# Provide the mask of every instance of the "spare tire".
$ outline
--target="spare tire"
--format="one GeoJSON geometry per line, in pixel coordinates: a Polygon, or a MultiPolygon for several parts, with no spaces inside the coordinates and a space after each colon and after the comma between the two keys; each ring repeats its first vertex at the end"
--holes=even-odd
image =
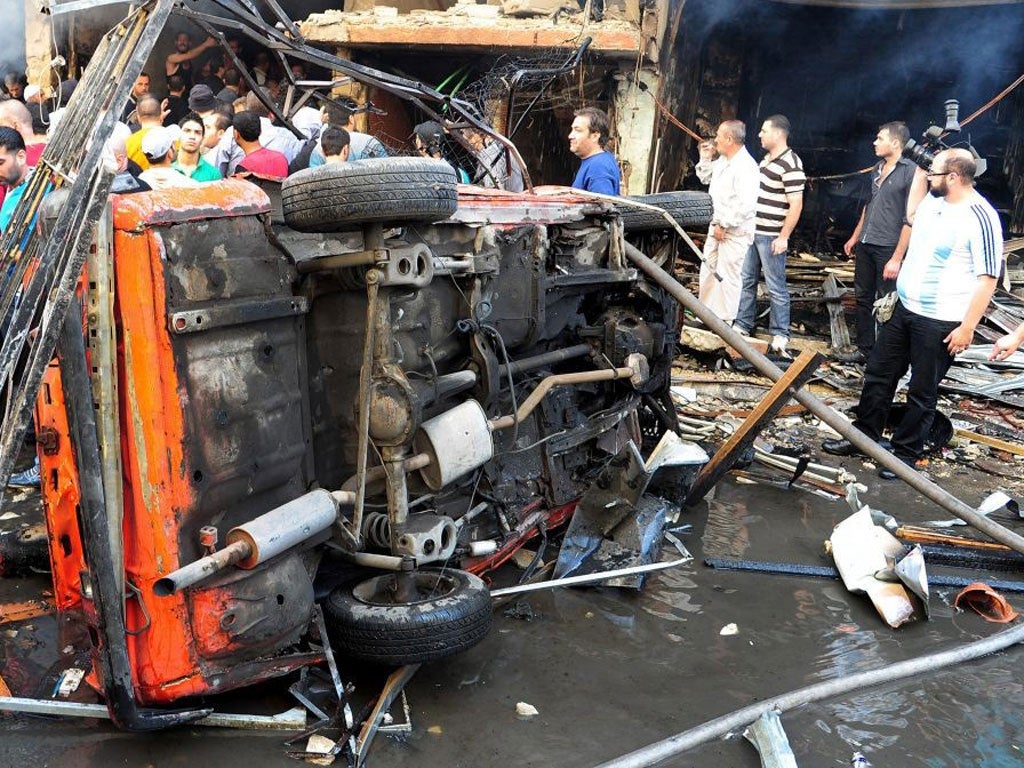
{"type": "Polygon", "coordinates": [[[329,164],[303,170],[283,180],[281,188],[284,219],[289,227],[302,232],[328,232],[344,230],[363,223],[416,221],[427,222],[442,220],[452,215],[457,207],[457,176],[453,167],[444,161],[428,158],[390,157],[329,164]]]}
{"type": "Polygon", "coordinates": [[[453,569],[421,569],[409,575],[415,580],[418,599],[403,604],[395,599],[393,589],[398,574],[388,573],[335,589],[324,604],[325,621],[334,651],[354,659],[390,666],[430,662],[467,650],[485,637],[490,627],[492,612],[492,603],[489,591],[481,579],[464,571],[453,569]]]}
{"type": "MultiPolygon", "coordinates": [[[[628,199],[657,207],[665,211],[682,227],[708,228],[712,217],[712,204],[710,195],[706,192],[694,191],[674,191],[629,197],[628,199]]],[[[672,228],[664,216],[654,212],[619,204],[618,208],[625,232],[672,228]]]]}

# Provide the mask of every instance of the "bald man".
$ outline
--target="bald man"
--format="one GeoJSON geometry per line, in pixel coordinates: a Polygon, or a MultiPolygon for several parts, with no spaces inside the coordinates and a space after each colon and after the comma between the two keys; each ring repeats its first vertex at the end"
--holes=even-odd
{"type": "MultiPolygon", "coordinates": [[[[910,242],[897,279],[898,302],[890,319],[884,324],[868,360],[854,425],[873,440],[880,440],[900,378],[911,368],[906,413],[890,439],[895,455],[911,466],[921,457],[935,415],[938,388],[955,356],[971,345],[974,331],[993,294],[1002,264],[1002,230],[996,211],[974,188],[975,160],[966,149],[948,149],[937,154],[929,172],[918,168],[913,188],[923,190],[927,184],[927,194],[918,202],[912,190],[907,219],[913,221],[910,242]]],[[[858,451],[848,440],[838,439],[823,442],[822,449],[835,455],[852,455],[858,451]]],[[[896,475],[885,467],[878,474],[888,480],[896,475]]]]}

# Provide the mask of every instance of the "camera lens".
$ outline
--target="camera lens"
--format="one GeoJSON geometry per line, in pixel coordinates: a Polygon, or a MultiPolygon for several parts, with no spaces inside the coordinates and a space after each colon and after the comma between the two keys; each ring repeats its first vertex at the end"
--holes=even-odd
{"type": "Polygon", "coordinates": [[[926,171],[930,171],[936,155],[930,151],[925,147],[910,138],[903,149],[902,155],[926,171]]]}

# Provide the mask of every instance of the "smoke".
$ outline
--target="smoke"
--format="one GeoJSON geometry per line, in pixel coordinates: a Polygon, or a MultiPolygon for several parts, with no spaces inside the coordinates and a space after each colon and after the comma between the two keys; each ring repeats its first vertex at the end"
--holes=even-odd
{"type": "MultiPolygon", "coordinates": [[[[982,106],[1024,71],[1024,47],[1019,44],[1019,31],[1024,25],[1024,13],[1020,4],[906,11],[822,7],[756,0],[688,0],[682,23],[700,30],[699,40],[715,40],[741,51],[744,71],[739,97],[740,116],[752,127],[774,112],[786,113],[794,123],[794,145],[842,144],[841,137],[862,149],[856,161],[872,158],[871,141],[879,124],[892,120],[904,120],[915,138],[931,124],[944,121],[943,100],[956,97],[961,103],[961,119],[982,106]]],[[[992,113],[968,127],[974,141],[993,127],[992,113]]]]}
{"type": "Polygon", "coordinates": [[[24,12],[24,3],[19,0],[15,2],[5,3],[4,14],[4,21],[0,26],[0,77],[11,71],[23,73],[25,69],[24,12]]]}

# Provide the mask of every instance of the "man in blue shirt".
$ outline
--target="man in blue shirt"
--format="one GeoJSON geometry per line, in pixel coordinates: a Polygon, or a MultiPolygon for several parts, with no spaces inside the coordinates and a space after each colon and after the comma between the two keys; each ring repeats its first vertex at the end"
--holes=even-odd
{"type": "Polygon", "coordinates": [[[12,128],[0,126],[0,183],[6,186],[8,191],[0,209],[0,233],[6,230],[16,206],[24,191],[29,172],[24,141],[20,133],[12,128]]]}
{"type": "Polygon", "coordinates": [[[620,195],[620,172],[617,161],[613,154],[605,149],[609,136],[610,123],[607,115],[601,110],[591,107],[586,107],[575,112],[569,136],[569,150],[583,160],[572,184],[573,188],[609,195],[620,195]]]}

